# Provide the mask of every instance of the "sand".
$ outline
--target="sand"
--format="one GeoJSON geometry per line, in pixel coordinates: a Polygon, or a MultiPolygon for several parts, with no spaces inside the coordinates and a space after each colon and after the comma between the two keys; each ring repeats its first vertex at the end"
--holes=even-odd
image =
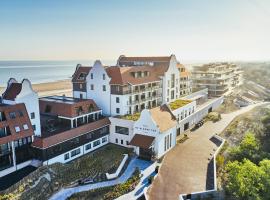
{"type": "MultiPolygon", "coordinates": [[[[71,80],[61,80],[63,81],[49,82],[47,83],[33,84],[33,89],[37,92],[40,97],[44,96],[55,95],[61,95],[65,94],[67,96],[72,96],[72,85],[71,80]]],[[[5,88],[4,87],[0,87],[0,94],[2,94],[5,90],[5,88]]]]}

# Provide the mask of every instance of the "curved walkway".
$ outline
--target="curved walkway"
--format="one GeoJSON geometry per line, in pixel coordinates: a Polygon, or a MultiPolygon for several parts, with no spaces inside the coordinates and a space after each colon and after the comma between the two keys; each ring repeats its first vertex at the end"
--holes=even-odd
{"type": "Polygon", "coordinates": [[[194,192],[207,190],[207,178],[211,178],[207,172],[209,171],[208,167],[209,161],[217,148],[217,146],[210,140],[213,135],[221,133],[230,123],[237,116],[246,112],[263,103],[260,103],[249,106],[228,114],[222,114],[222,119],[216,123],[208,122],[198,129],[188,134],[189,139],[182,144],[178,144],[170,151],[166,155],[163,161],[157,176],[148,190],[147,194],[150,200],[175,200],[179,199],[179,194],[188,194],[194,192]]]}
{"type": "Polygon", "coordinates": [[[120,177],[113,180],[96,183],[73,187],[71,188],[65,188],[61,190],[55,194],[49,199],[52,200],[64,200],[71,196],[71,195],[76,193],[90,190],[100,188],[112,186],[126,182],[132,175],[136,167],[139,167],[142,172],[143,172],[150,167],[150,169],[152,168],[151,166],[155,164],[148,161],[141,160],[136,158],[133,158],[130,162],[126,170],[120,177]]]}

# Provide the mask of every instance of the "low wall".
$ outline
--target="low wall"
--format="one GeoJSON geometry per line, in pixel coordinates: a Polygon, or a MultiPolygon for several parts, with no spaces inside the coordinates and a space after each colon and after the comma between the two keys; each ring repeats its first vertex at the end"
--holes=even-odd
{"type": "Polygon", "coordinates": [[[121,172],[122,169],[124,165],[128,158],[128,154],[124,154],[124,157],[121,162],[118,168],[115,173],[111,174],[106,173],[107,180],[108,179],[113,179],[118,177],[120,172],[121,172]]]}
{"type": "Polygon", "coordinates": [[[179,196],[179,200],[194,200],[202,198],[213,198],[218,199],[220,200],[221,198],[220,194],[217,191],[217,183],[216,166],[216,157],[223,145],[224,145],[225,141],[224,139],[217,135],[213,136],[222,143],[221,144],[216,151],[213,158],[214,160],[214,188],[213,190],[209,190],[197,192],[192,193],[187,195],[188,194],[180,194],[179,196]]]}

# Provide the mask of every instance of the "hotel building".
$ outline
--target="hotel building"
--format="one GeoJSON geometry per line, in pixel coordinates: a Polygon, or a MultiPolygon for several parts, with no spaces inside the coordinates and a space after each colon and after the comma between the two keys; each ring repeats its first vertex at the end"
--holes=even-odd
{"type": "Polygon", "coordinates": [[[105,115],[112,116],[132,114],[140,112],[144,109],[149,109],[160,105],[163,103],[168,103],[177,99],[185,94],[189,94],[191,92],[190,85],[186,83],[189,81],[189,75],[187,72],[181,80],[181,73],[184,73],[184,67],[179,68],[179,64],[174,55],[164,57],[132,57],[120,56],[116,66],[103,66],[100,61],[96,61],[92,67],[86,67],[78,65],[72,79],[73,85],[73,96],[76,98],[92,98],[103,111],[105,115]]]}

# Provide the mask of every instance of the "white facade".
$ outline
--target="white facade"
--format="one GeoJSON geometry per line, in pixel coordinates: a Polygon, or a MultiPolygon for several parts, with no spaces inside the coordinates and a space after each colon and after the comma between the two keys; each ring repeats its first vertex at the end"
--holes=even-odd
{"type": "Polygon", "coordinates": [[[111,97],[110,102],[111,100],[111,116],[124,115],[129,114],[129,105],[128,107],[129,99],[130,95],[113,95],[112,93],[111,97]],[[117,102],[118,101],[120,102],[117,102]],[[120,112],[117,112],[118,111],[120,112]]]}
{"type": "Polygon", "coordinates": [[[111,115],[111,105],[110,84],[109,84],[111,79],[108,75],[105,69],[101,63],[100,61],[96,61],[91,69],[89,73],[86,77],[86,85],[87,97],[88,99],[92,99],[95,101],[99,108],[103,110],[103,114],[107,116],[111,115]]]}
{"type": "MultiPolygon", "coordinates": [[[[3,103],[9,104],[13,104],[24,103],[26,107],[27,113],[28,111],[29,118],[33,127],[34,127],[34,132],[36,136],[40,136],[41,134],[40,116],[39,107],[39,101],[37,92],[35,92],[32,88],[31,82],[27,79],[24,79],[21,84],[22,84],[22,87],[20,92],[16,97],[14,101],[8,100],[3,99],[3,103]]],[[[9,87],[11,83],[18,82],[14,79],[10,79],[8,83],[8,87],[9,87]]]]}
{"type": "Polygon", "coordinates": [[[179,98],[180,96],[180,78],[179,73],[180,73],[177,67],[177,61],[175,56],[173,55],[172,54],[169,67],[162,78],[162,88],[163,92],[162,93],[163,99],[163,103],[168,103],[173,101],[179,98]]]}
{"type": "Polygon", "coordinates": [[[75,159],[93,151],[107,144],[108,144],[109,140],[109,136],[108,135],[103,137],[88,143],[80,146],[62,154],[48,160],[43,162],[43,165],[48,165],[59,162],[62,163],[66,163],[71,161],[75,159]],[[78,150],[76,151],[80,153],[75,154],[77,155],[72,156],[72,152],[78,150]],[[99,145],[95,146],[94,147],[94,143],[97,141],[99,141],[99,145]],[[66,159],[65,160],[65,155],[67,154],[69,155],[68,157],[70,158],[66,159]],[[87,145],[90,145],[91,147],[92,148],[87,149],[87,145]]]}
{"type": "Polygon", "coordinates": [[[76,98],[81,98],[82,96],[82,99],[87,99],[87,93],[82,91],[74,91],[73,89],[73,97],[76,98]]]}
{"type": "MultiPolygon", "coordinates": [[[[156,123],[151,116],[151,115],[150,111],[145,109],[146,110],[143,110],[139,119],[135,122],[134,127],[134,134],[139,134],[148,136],[155,137],[153,144],[152,150],[154,151],[156,159],[157,158],[163,157],[162,156],[176,145],[176,127],[173,127],[161,133],[156,123]],[[165,142],[165,137],[167,142],[165,142]]],[[[136,153],[139,154],[139,149],[140,148],[136,147],[136,153]]]]}
{"type": "Polygon", "coordinates": [[[129,145],[129,144],[134,135],[133,131],[133,127],[135,122],[131,120],[127,120],[113,117],[110,117],[111,124],[110,127],[110,140],[109,138],[110,143],[112,143],[126,147],[133,147],[129,145]],[[128,133],[126,132],[124,132],[128,134],[125,134],[117,132],[117,126],[119,127],[123,127],[128,129],[128,133]]]}

